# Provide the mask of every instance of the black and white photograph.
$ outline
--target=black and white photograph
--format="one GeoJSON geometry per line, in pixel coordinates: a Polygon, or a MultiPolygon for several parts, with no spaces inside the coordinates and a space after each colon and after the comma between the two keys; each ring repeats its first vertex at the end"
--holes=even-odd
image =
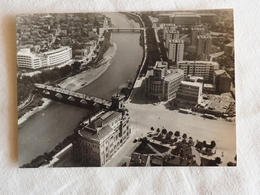
{"type": "Polygon", "coordinates": [[[233,9],[212,9],[206,10],[162,11],[138,12],[37,13],[33,14],[20,14],[16,16],[17,80],[18,112],[18,163],[21,168],[81,167],[114,167],[191,166],[237,166],[236,127],[236,108],[234,46],[234,28],[233,9]]]}

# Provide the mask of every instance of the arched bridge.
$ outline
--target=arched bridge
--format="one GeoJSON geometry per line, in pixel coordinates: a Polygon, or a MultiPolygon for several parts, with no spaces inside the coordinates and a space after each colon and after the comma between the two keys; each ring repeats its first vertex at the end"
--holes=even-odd
{"type": "Polygon", "coordinates": [[[128,31],[137,32],[142,31],[145,29],[143,28],[118,28],[114,27],[116,28],[108,28],[108,31],[118,31],[116,32],[124,31],[128,31]]]}
{"type": "Polygon", "coordinates": [[[96,106],[102,108],[110,108],[112,103],[109,101],[101,98],[95,97],[69,90],[57,87],[41,84],[36,83],[35,86],[37,90],[38,91],[42,93],[45,96],[52,99],[56,100],[73,104],[79,104],[87,107],[92,106],[96,106]]]}

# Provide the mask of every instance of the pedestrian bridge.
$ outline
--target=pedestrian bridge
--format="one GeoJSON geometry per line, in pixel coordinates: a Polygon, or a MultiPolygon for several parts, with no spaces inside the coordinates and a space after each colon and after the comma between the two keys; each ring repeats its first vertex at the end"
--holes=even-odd
{"type": "Polygon", "coordinates": [[[108,28],[108,31],[113,31],[118,32],[123,31],[138,32],[142,31],[145,29],[143,28],[108,28]]]}
{"type": "Polygon", "coordinates": [[[110,108],[112,103],[110,101],[100,98],[72,91],[58,87],[56,87],[48,85],[40,84],[36,83],[35,86],[37,91],[41,93],[45,96],[52,99],[59,101],[65,102],[78,104],[86,106],[94,106],[102,108],[110,108]]]}

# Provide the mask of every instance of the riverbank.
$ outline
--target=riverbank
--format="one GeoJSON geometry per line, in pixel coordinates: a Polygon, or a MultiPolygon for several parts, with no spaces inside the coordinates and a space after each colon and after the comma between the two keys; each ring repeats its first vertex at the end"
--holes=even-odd
{"type": "Polygon", "coordinates": [[[52,100],[50,100],[46,98],[42,98],[42,100],[43,102],[41,106],[38,106],[33,108],[28,112],[26,113],[18,119],[18,126],[24,122],[33,115],[39,111],[47,107],[51,101],[52,100]]]}
{"type": "Polygon", "coordinates": [[[91,83],[103,74],[107,69],[111,63],[111,61],[116,52],[117,48],[116,44],[115,43],[111,43],[111,44],[107,51],[104,53],[103,58],[103,59],[99,61],[99,62],[95,67],[88,70],[82,72],[74,76],[68,78],[60,83],[59,84],[60,87],[75,91],[81,88],[86,86],[91,83]]]}

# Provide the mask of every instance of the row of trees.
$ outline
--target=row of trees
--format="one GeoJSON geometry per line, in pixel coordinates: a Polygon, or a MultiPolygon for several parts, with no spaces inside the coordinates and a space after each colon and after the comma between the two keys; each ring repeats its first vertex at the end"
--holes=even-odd
{"type": "Polygon", "coordinates": [[[53,158],[53,156],[59,152],[64,148],[75,140],[76,136],[77,135],[73,134],[67,137],[61,142],[53,149],[49,152],[46,152],[42,155],[38,156],[29,163],[23,165],[22,168],[36,168],[44,165],[49,163],[53,158]]]}
{"type": "Polygon", "coordinates": [[[81,64],[80,62],[75,62],[71,65],[67,65],[63,67],[59,68],[57,67],[51,70],[44,70],[40,73],[32,76],[18,76],[17,80],[18,86],[18,105],[27,99],[34,88],[34,84],[37,83],[55,82],[56,81],[60,79],[68,76],[72,74],[76,74],[80,70],[81,64]]]}
{"type": "Polygon", "coordinates": [[[155,62],[160,60],[160,56],[159,51],[157,44],[157,43],[154,30],[152,27],[152,23],[150,19],[147,14],[142,14],[141,17],[145,25],[146,29],[147,47],[147,57],[143,68],[141,72],[142,74],[146,74],[147,71],[149,66],[153,66],[155,63],[155,62]]]}

